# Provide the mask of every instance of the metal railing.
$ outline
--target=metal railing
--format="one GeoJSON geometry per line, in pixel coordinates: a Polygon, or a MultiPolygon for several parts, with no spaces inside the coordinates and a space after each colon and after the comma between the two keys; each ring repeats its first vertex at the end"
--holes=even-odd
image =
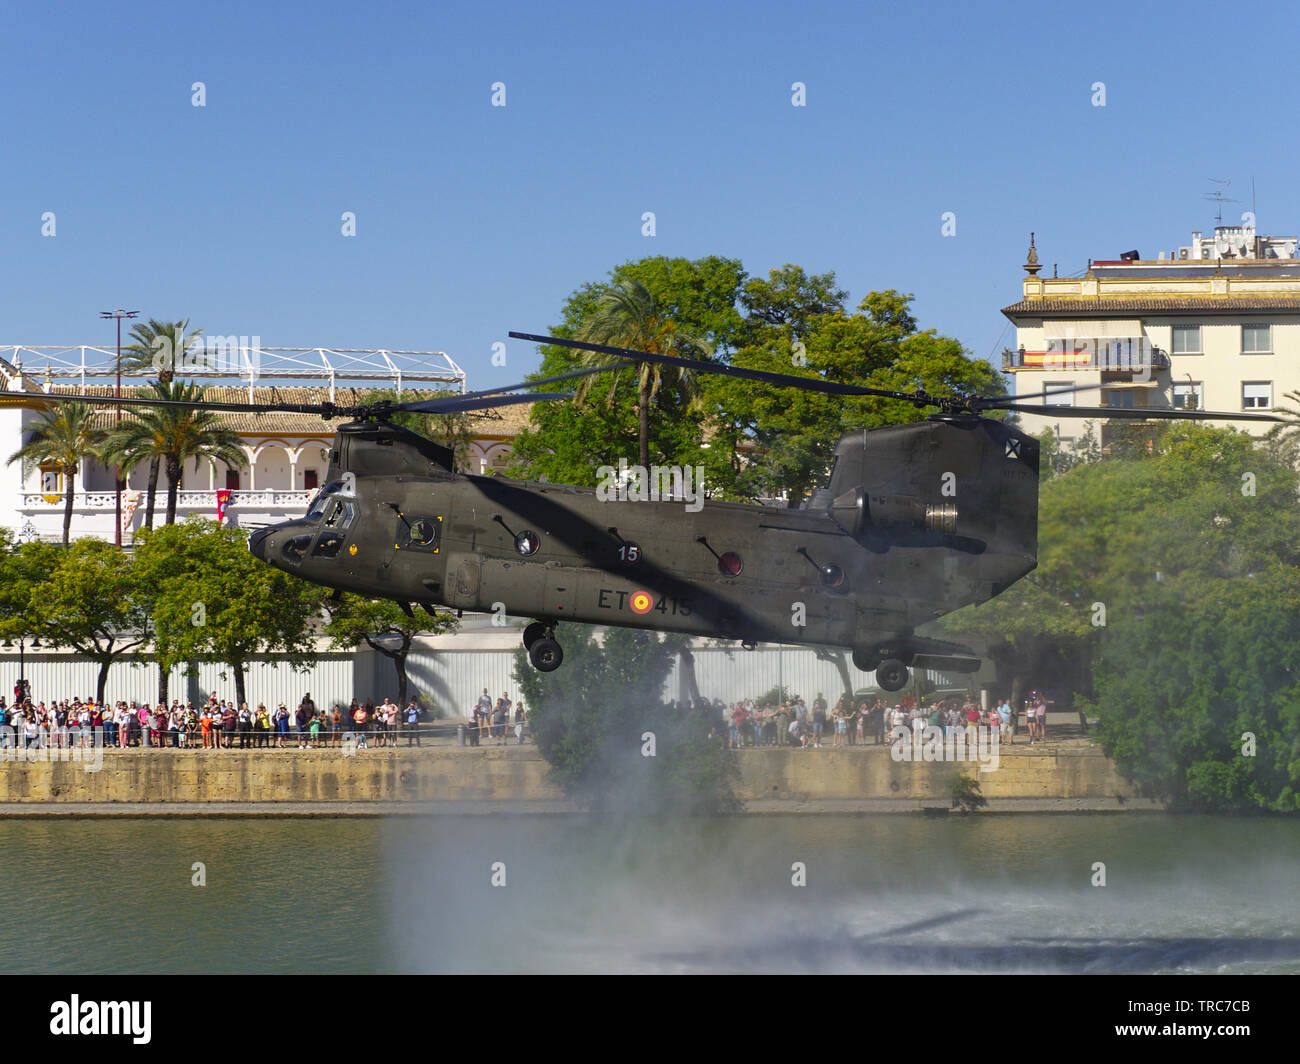
{"type": "MultiPolygon", "coordinates": [[[[202,749],[215,753],[245,749],[342,749],[345,745],[357,749],[412,748],[426,743],[467,745],[474,729],[458,721],[438,720],[416,724],[402,723],[391,727],[322,727],[313,735],[310,729],[300,732],[294,724],[286,730],[269,729],[183,728],[150,728],[126,726],[115,722],[96,727],[35,725],[28,735],[25,723],[7,722],[0,726],[0,749],[11,747],[22,749],[33,745],[53,750],[85,748],[97,741],[105,751],[132,749],[202,749]]],[[[506,726],[506,737],[519,739],[514,721],[506,726]]],[[[496,736],[494,731],[486,725],[480,733],[483,740],[496,736]]]]}
{"type": "MultiPolygon", "coordinates": [[[[268,488],[262,489],[232,491],[227,506],[231,508],[281,508],[287,510],[304,510],[317,491],[308,490],[268,488]]],[[[73,496],[74,510],[115,510],[116,496],[114,491],[74,491],[73,496]]],[[[21,510],[62,510],[65,505],[65,496],[62,491],[44,492],[28,491],[21,494],[21,510]]],[[[215,509],[217,505],[216,490],[180,490],[177,497],[177,509],[215,509]]],[[[158,502],[165,503],[166,491],[159,491],[158,502]]]]}

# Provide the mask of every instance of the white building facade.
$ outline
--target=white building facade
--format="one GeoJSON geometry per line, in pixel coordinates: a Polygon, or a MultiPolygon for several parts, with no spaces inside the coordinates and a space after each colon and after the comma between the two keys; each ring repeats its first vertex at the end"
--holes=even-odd
{"type": "MultiPolygon", "coordinates": [[[[323,481],[337,422],[298,413],[239,414],[220,414],[223,425],[237,433],[247,464],[241,470],[195,458],[185,465],[177,498],[177,520],[193,513],[252,530],[301,515],[323,481]]],[[[463,392],[465,372],[442,352],[415,352],[260,349],[246,352],[233,371],[227,358],[207,372],[197,364],[185,376],[206,386],[207,400],[275,404],[362,403],[378,387],[414,397],[428,393],[409,391],[411,383],[437,383],[463,392]],[[284,386],[264,383],[269,379],[292,379],[284,386]]],[[[59,394],[85,394],[112,398],[116,393],[116,350],[92,348],[37,348],[0,346],[0,444],[7,458],[29,438],[31,425],[59,394]]],[[[12,464],[0,465],[0,527],[7,527],[20,539],[61,540],[67,486],[58,468],[12,464]]],[[[71,535],[114,539],[118,506],[113,470],[92,459],[83,461],[74,485],[71,535]]],[[[123,544],[144,524],[149,470],[147,462],[129,473],[121,499],[123,544]]],[[[168,484],[165,471],[159,471],[154,525],[164,521],[168,484]]],[[[144,392],[142,379],[123,375],[120,395],[138,397],[144,392]]],[[[111,428],[120,415],[107,403],[97,418],[100,427],[111,428]]],[[[123,407],[120,418],[130,418],[130,407],[123,407]]]]}
{"type": "MultiPolygon", "coordinates": [[[[1004,354],[1003,370],[1012,375],[1014,394],[1028,395],[1093,385],[1089,390],[1044,398],[1041,403],[1144,409],[1178,407],[1228,411],[1267,412],[1282,402],[1285,393],[1300,387],[1300,242],[1296,237],[1258,237],[1251,226],[1217,228],[1212,238],[1195,233],[1190,244],[1146,261],[1133,251],[1116,260],[1091,260],[1082,276],[1044,278],[1032,242],[1023,285],[1023,298],[1002,311],[1016,327],[1016,351],[1004,354]]],[[[1068,446],[1084,428],[1080,421],[1021,414],[1024,430],[1034,435],[1050,429],[1068,446]]],[[[1266,423],[1221,422],[1259,434],[1267,430],[1266,423]]],[[[1105,444],[1109,425],[1101,423],[1101,442],[1105,444]]]]}

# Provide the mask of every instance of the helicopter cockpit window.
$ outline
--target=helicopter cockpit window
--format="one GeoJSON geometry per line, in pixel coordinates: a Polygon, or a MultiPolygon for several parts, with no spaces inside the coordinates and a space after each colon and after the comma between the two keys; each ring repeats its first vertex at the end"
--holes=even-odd
{"type": "Polygon", "coordinates": [[[312,537],[309,533],[287,539],[282,548],[282,555],[286,561],[296,564],[303,560],[312,541],[312,537]]]}
{"type": "Polygon", "coordinates": [[[344,540],[342,532],[326,531],[319,535],[312,553],[313,557],[331,558],[336,557],[344,540]]]}
{"type": "Polygon", "coordinates": [[[335,499],[327,509],[323,524],[325,528],[347,528],[351,523],[354,512],[354,507],[351,501],[335,499]]]}
{"type": "Polygon", "coordinates": [[[327,490],[323,490],[316,495],[306,515],[306,520],[318,520],[323,514],[330,501],[327,490]]]}

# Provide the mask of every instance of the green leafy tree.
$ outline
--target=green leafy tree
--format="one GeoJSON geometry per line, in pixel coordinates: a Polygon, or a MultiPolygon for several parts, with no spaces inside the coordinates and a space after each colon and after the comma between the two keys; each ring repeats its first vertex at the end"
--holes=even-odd
{"type": "MultiPolygon", "coordinates": [[[[601,295],[579,333],[579,339],[641,351],[684,358],[704,358],[712,353],[707,342],[685,330],[669,317],[645,284],[635,279],[627,279],[601,295]]],[[[668,377],[673,379],[683,406],[693,408],[697,403],[699,393],[694,374],[683,368],[666,369],[660,364],[647,361],[633,361],[636,378],[636,408],[638,421],[639,461],[642,468],[649,468],[649,428],[651,407],[668,377]]],[[[623,359],[597,352],[584,352],[582,362],[590,366],[623,366],[623,359]]],[[[577,387],[580,400],[590,395],[594,387],[594,378],[588,377],[577,387]]],[[[608,389],[611,404],[616,393],[621,369],[613,369],[608,389]]]]}
{"type": "Polygon", "coordinates": [[[4,603],[0,607],[0,636],[11,638],[34,636],[54,646],[68,648],[99,666],[95,699],[102,704],[111,665],[142,647],[149,640],[149,618],[140,599],[133,559],[105,541],[86,537],[63,547],[36,542],[22,544],[10,554],[4,603]]]}
{"type": "MultiPolygon", "coordinates": [[[[146,322],[135,324],[130,331],[133,342],[123,347],[122,369],[132,373],[141,374],[155,373],[158,384],[168,385],[175,379],[178,367],[183,365],[184,352],[202,337],[203,330],[198,328],[190,330],[189,319],[173,322],[150,319],[146,322]]],[[[155,453],[149,456],[149,472],[144,523],[145,528],[153,528],[158,479],[163,456],[155,453]]]]}
{"type": "MultiPolygon", "coordinates": [[[[160,406],[155,408],[136,408],[131,417],[109,433],[102,447],[106,460],[116,463],[125,473],[144,461],[161,461],[166,470],[168,481],[165,524],[174,524],[183,465],[191,458],[204,458],[210,461],[220,461],[233,468],[245,468],[248,463],[237,433],[223,426],[220,415],[210,410],[172,406],[160,406]]],[[[151,383],[152,397],[173,402],[200,403],[205,390],[193,384],[172,381],[151,383]]]]}
{"type": "Polygon", "coordinates": [[[986,640],[1003,676],[1012,677],[1017,698],[1027,683],[1065,687],[1089,714],[1100,718],[1102,744],[1128,776],[1175,802],[1202,807],[1287,809],[1294,796],[1296,760],[1292,646],[1299,631],[1297,581],[1300,552],[1300,517],[1295,502],[1300,481],[1293,466],[1241,431],[1180,424],[1165,430],[1153,455],[1083,464],[1044,483],[1039,504],[1039,569],[991,602],[956,612],[939,624],[943,634],[986,640]],[[1255,734],[1261,750],[1253,759],[1240,753],[1244,734],[1255,734]]]}
{"type": "Polygon", "coordinates": [[[1143,613],[1120,615],[1098,662],[1098,695],[1091,709],[1101,717],[1098,733],[1104,749],[1122,772],[1153,794],[1181,807],[1222,811],[1300,811],[1300,576],[1293,566],[1274,566],[1244,581],[1213,580],[1201,584],[1150,588],[1143,613]]]}
{"type": "MultiPolygon", "coordinates": [[[[937,396],[1003,393],[1002,376],[984,361],[970,358],[957,340],[918,330],[910,309],[911,296],[892,290],[869,293],[851,315],[838,301],[843,298],[832,273],[810,276],[789,264],[761,286],[751,282],[746,288],[747,324],[746,345],[734,353],[732,364],[748,368],[899,391],[923,390],[937,396]]],[[[812,490],[825,485],[835,446],[850,431],[918,420],[929,412],[894,399],[848,398],[789,388],[756,387],[749,381],[714,376],[704,383],[705,396],[715,417],[716,434],[702,459],[711,487],[723,497],[741,500],[784,496],[796,508],[812,490]]]]}
{"type": "Polygon", "coordinates": [[[677,710],[664,704],[660,694],[676,651],[653,633],[631,629],[609,629],[602,645],[593,641],[590,628],[575,626],[566,642],[566,659],[562,669],[545,674],[532,670],[522,649],[516,656],[515,679],[529,708],[529,726],[556,782],[575,800],[598,811],[639,814],[724,812],[739,808],[731,786],[738,776],[733,754],[709,737],[709,717],[695,710],[677,710]],[[647,755],[647,732],[653,734],[653,757],[647,755]]]}
{"type": "MultiPolygon", "coordinates": [[[[725,357],[738,340],[744,321],[736,305],[746,273],[738,260],[715,257],[699,259],[652,257],[615,267],[606,281],[585,283],[565,300],[560,321],[549,332],[562,338],[577,338],[597,316],[602,299],[618,288],[636,281],[648,291],[663,318],[682,334],[708,345],[717,357],[725,357]]],[[[625,457],[629,462],[640,461],[641,426],[638,405],[640,374],[624,372],[611,381],[598,375],[590,385],[590,402],[537,404],[531,411],[531,425],[514,442],[510,475],[561,483],[595,485],[597,468],[625,457]]],[[[705,440],[708,420],[692,405],[691,394],[662,387],[653,402],[653,416],[646,425],[649,462],[689,462],[705,440]]],[[[544,346],[540,376],[558,375],[586,364],[582,352],[556,346],[544,346]]],[[[550,385],[551,390],[568,391],[569,383],[550,385]]]]}
{"type": "Polygon", "coordinates": [[[775,336],[798,340],[806,339],[816,322],[824,317],[843,313],[848,292],[838,287],[834,272],[810,275],[799,265],[787,264],[779,269],[771,270],[767,278],[752,277],[745,282],[740,295],[740,302],[745,312],[745,320],[740,333],[742,346],[762,345],[775,336]]]}
{"type": "Polygon", "coordinates": [[[154,622],[156,653],[160,668],[160,700],[166,701],[166,678],[172,667],[204,660],[224,662],[234,673],[237,703],[246,701],[244,678],[248,662],[257,655],[283,653],[292,668],[308,668],[315,650],[314,629],[320,608],[320,588],[259,561],[248,552],[245,532],[193,516],[179,524],[142,532],[136,554],[142,597],[154,622]]]}
{"type": "Polygon", "coordinates": [[[107,434],[95,424],[97,412],[89,403],[61,402],[42,412],[32,424],[28,442],[8,457],[7,463],[21,462],[24,471],[37,464],[53,464],[63,476],[65,498],[63,528],[63,546],[69,544],[76,480],[82,461],[87,458],[97,458],[107,434]]]}
{"type": "Polygon", "coordinates": [[[337,602],[327,601],[326,607],[331,618],[325,630],[336,648],[349,652],[364,643],[393,662],[398,677],[398,705],[406,706],[409,683],[406,665],[413,639],[418,635],[436,635],[454,631],[459,627],[459,621],[451,613],[441,613],[434,617],[419,613],[409,617],[396,602],[388,599],[371,599],[345,592],[337,602]]]}

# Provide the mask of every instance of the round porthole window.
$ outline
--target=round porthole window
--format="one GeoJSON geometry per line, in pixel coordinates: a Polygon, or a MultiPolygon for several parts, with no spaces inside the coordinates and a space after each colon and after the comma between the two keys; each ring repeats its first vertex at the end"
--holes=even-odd
{"type": "Polygon", "coordinates": [[[839,565],[831,564],[821,567],[821,577],[824,584],[829,587],[834,588],[839,588],[843,586],[845,581],[845,574],[839,565]]]}
{"type": "Polygon", "coordinates": [[[536,533],[526,529],[515,536],[515,549],[522,556],[526,557],[535,554],[540,546],[540,538],[536,533]]]}

